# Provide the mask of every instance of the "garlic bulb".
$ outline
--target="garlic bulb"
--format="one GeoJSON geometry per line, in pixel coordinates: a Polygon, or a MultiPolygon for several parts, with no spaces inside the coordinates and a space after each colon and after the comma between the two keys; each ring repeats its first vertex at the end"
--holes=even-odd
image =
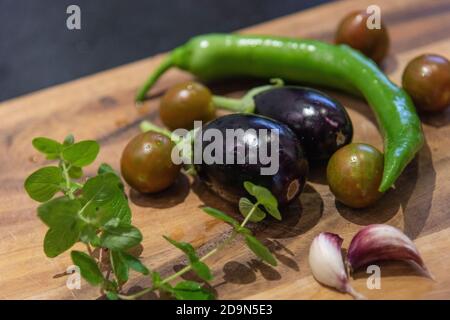
{"type": "Polygon", "coordinates": [[[401,231],[393,226],[382,224],[372,224],[361,229],[352,239],[348,252],[347,258],[350,269],[354,271],[377,261],[388,260],[402,260],[415,262],[427,276],[432,277],[428,271],[414,243],[401,231]]]}
{"type": "Polygon", "coordinates": [[[336,234],[325,232],[323,232],[314,238],[309,251],[309,262],[314,278],[321,283],[328,286],[333,287],[342,292],[351,294],[354,298],[363,299],[364,297],[353,289],[349,283],[345,267],[343,261],[341,250],[343,239],[336,234]]]}

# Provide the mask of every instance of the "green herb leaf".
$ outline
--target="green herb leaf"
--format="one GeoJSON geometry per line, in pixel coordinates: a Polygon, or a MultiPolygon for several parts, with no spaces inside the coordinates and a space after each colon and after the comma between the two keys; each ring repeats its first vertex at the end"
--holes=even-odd
{"type": "Polygon", "coordinates": [[[162,237],[174,246],[184,252],[187,256],[190,261],[197,261],[198,259],[195,250],[190,243],[184,242],[179,242],[168,237],[168,236],[164,236],[162,237]]]}
{"type": "Polygon", "coordinates": [[[91,219],[98,219],[98,224],[102,225],[114,218],[118,218],[123,223],[128,225],[131,221],[131,211],[129,207],[128,201],[120,186],[121,182],[115,174],[111,173],[105,173],[89,179],[83,186],[83,201],[86,206],[86,210],[91,219]]]}
{"type": "Polygon", "coordinates": [[[77,200],[70,200],[67,196],[63,196],[51,200],[40,205],[37,210],[38,216],[45,224],[51,228],[60,227],[58,226],[65,225],[69,220],[71,221],[78,220],[78,213],[81,208],[81,203],[77,200]]]}
{"type": "Polygon", "coordinates": [[[38,137],[33,139],[32,144],[34,147],[36,149],[47,156],[48,157],[53,159],[58,157],[63,147],[62,144],[52,139],[47,138],[43,137],[38,137]]]}
{"type": "Polygon", "coordinates": [[[116,280],[110,280],[104,279],[104,281],[102,287],[105,291],[116,292],[118,291],[119,286],[116,280]]]}
{"type": "Polygon", "coordinates": [[[129,268],[144,275],[148,275],[150,272],[146,266],[142,264],[142,262],[137,258],[125,252],[121,252],[122,257],[125,262],[128,266],[129,268]]]}
{"type": "Polygon", "coordinates": [[[136,227],[129,225],[120,225],[116,227],[110,227],[104,230],[100,238],[101,246],[108,248],[112,250],[124,250],[129,249],[139,244],[142,240],[142,235],[140,231],[136,227]]]}
{"type": "Polygon", "coordinates": [[[83,172],[82,168],[79,167],[71,166],[68,172],[70,178],[77,179],[81,178],[83,176],[83,172]]]}
{"type": "Polygon", "coordinates": [[[110,252],[110,258],[112,269],[115,275],[119,282],[120,283],[124,283],[129,280],[128,279],[129,271],[129,267],[125,260],[124,260],[120,251],[112,250],[110,252]]]}
{"type": "Polygon", "coordinates": [[[253,222],[258,222],[262,220],[266,217],[266,214],[260,209],[258,207],[254,208],[254,204],[247,198],[244,197],[239,199],[239,209],[242,215],[246,218],[249,213],[253,208],[253,211],[253,212],[249,220],[253,222]]]}
{"type": "Polygon", "coordinates": [[[47,256],[52,258],[55,257],[69,249],[79,240],[81,229],[82,224],[80,220],[72,219],[67,219],[67,221],[61,220],[58,225],[49,229],[46,234],[44,240],[44,251],[47,256]]]}
{"type": "Polygon", "coordinates": [[[193,281],[184,281],[177,283],[173,289],[173,293],[177,300],[213,300],[214,298],[213,294],[204,288],[203,288],[201,284],[193,281]]]}
{"type": "Polygon", "coordinates": [[[99,167],[97,172],[100,176],[100,174],[109,173],[113,173],[117,176],[118,176],[117,172],[108,164],[106,163],[102,163],[99,167]]]}
{"type": "Polygon", "coordinates": [[[81,141],[82,142],[75,143],[67,147],[63,150],[62,155],[63,159],[70,163],[73,166],[79,167],[83,167],[88,165],[92,163],[96,158],[98,154],[99,150],[99,144],[95,141],[91,140],[81,141]]]}
{"type": "Polygon", "coordinates": [[[74,136],[72,135],[74,134],[70,134],[66,136],[63,142],[64,147],[65,146],[69,146],[73,144],[74,144],[75,140],[74,136]]]}
{"type": "Polygon", "coordinates": [[[74,264],[80,268],[80,272],[82,277],[88,282],[92,285],[97,286],[103,284],[105,280],[102,273],[94,259],[87,254],[83,252],[73,250],[71,253],[71,257],[74,264]]]}
{"type": "Polygon", "coordinates": [[[120,189],[124,192],[124,185],[121,179],[119,174],[108,164],[106,163],[102,163],[99,167],[97,172],[99,176],[100,175],[110,173],[115,175],[117,178],[117,183],[120,189]]]}
{"type": "Polygon", "coordinates": [[[194,261],[196,262],[191,262],[191,266],[193,271],[202,279],[206,281],[209,281],[213,279],[213,277],[210,269],[206,264],[201,261],[194,261]]]}
{"type": "Polygon", "coordinates": [[[244,186],[248,193],[255,197],[260,204],[262,204],[269,214],[278,220],[281,220],[281,215],[278,209],[278,203],[276,199],[268,189],[264,187],[256,185],[248,181],[244,182],[244,186]]]}
{"type": "Polygon", "coordinates": [[[167,283],[164,283],[163,285],[160,273],[156,272],[152,272],[151,276],[152,280],[152,284],[153,288],[161,290],[166,292],[173,293],[173,289],[171,285],[167,283]]]}
{"type": "Polygon", "coordinates": [[[217,209],[209,207],[204,207],[203,210],[205,212],[211,216],[217,219],[221,220],[230,224],[235,227],[235,228],[239,226],[239,222],[233,218],[229,216],[225,213],[217,209]]]}
{"type": "Polygon", "coordinates": [[[152,283],[154,287],[159,287],[162,280],[161,276],[159,272],[152,272],[151,275],[152,283]]]}
{"type": "Polygon", "coordinates": [[[199,258],[191,244],[184,242],[178,242],[166,236],[163,236],[167,241],[182,251],[186,254],[188,258],[193,271],[201,278],[206,281],[210,281],[212,279],[212,275],[210,270],[208,266],[199,260],[199,258]]]}
{"type": "Polygon", "coordinates": [[[83,243],[90,244],[96,247],[100,246],[100,239],[97,234],[97,228],[91,225],[85,225],[82,229],[80,235],[80,239],[83,243]]]}
{"type": "Polygon", "coordinates": [[[44,202],[50,199],[59,191],[64,180],[61,169],[57,167],[53,166],[48,166],[40,169],[31,174],[25,181],[24,185],[27,192],[30,197],[34,200],[40,202],[44,202]]]}
{"type": "Polygon", "coordinates": [[[245,237],[245,241],[250,250],[254,252],[256,256],[257,256],[266,262],[273,266],[277,266],[277,262],[267,247],[265,246],[258,240],[254,237],[250,235],[246,235],[245,237]]]}
{"type": "Polygon", "coordinates": [[[278,209],[278,205],[273,205],[266,203],[267,204],[263,204],[263,205],[265,209],[271,216],[280,221],[282,220],[281,214],[280,213],[278,209]]]}
{"type": "Polygon", "coordinates": [[[55,198],[43,204],[38,207],[38,217],[50,228],[47,232],[44,239],[44,251],[48,257],[54,257],[71,248],[79,239],[83,223],[78,214],[81,208],[81,203],[77,200],[72,200],[65,196],[63,197],[55,198]]]}
{"type": "Polygon", "coordinates": [[[118,297],[117,293],[110,291],[106,291],[105,294],[108,300],[119,300],[119,295],[118,297]]]}
{"type": "Polygon", "coordinates": [[[235,231],[245,236],[246,235],[252,235],[252,231],[249,229],[245,227],[240,227],[239,225],[239,227],[235,229],[235,231]]]}

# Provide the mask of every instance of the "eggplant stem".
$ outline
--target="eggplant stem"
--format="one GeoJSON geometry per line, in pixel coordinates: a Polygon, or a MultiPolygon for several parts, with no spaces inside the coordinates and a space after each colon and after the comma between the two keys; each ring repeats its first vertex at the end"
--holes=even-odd
{"type": "Polygon", "coordinates": [[[243,112],[244,108],[243,109],[242,99],[239,99],[227,97],[223,96],[213,95],[212,99],[213,103],[216,107],[220,107],[220,108],[236,112],[243,112]]]}
{"type": "Polygon", "coordinates": [[[256,87],[248,91],[243,97],[239,99],[227,97],[216,95],[214,95],[212,99],[215,106],[224,109],[236,112],[247,113],[254,113],[255,109],[255,104],[254,97],[260,93],[277,87],[282,87],[284,84],[283,80],[278,78],[273,78],[275,79],[270,79],[271,85],[267,85],[256,87]]]}

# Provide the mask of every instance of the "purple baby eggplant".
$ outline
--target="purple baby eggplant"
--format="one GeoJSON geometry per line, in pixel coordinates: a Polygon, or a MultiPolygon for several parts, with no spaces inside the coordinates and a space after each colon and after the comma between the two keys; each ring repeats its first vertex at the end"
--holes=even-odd
{"type": "Polygon", "coordinates": [[[353,135],[353,129],[351,121],[344,107],[336,100],[319,91],[310,88],[293,86],[285,86],[266,90],[254,96],[255,108],[254,112],[260,115],[266,116],[286,124],[297,135],[309,161],[322,160],[326,160],[330,158],[332,154],[341,147],[350,143],[353,135]]]}
{"type": "Polygon", "coordinates": [[[297,198],[304,186],[308,169],[308,163],[298,139],[289,127],[275,120],[262,116],[250,114],[231,114],[216,119],[208,123],[197,134],[194,140],[194,144],[201,143],[202,160],[200,164],[194,160],[195,168],[200,179],[206,183],[208,187],[223,198],[236,204],[242,196],[249,197],[243,185],[246,180],[269,189],[276,198],[281,206],[286,205],[297,198]],[[205,154],[210,154],[212,143],[219,141],[218,146],[212,153],[217,159],[223,158],[222,163],[205,159],[205,154]],[[211,138],[211,135],[221,134],[224,139],[211,138]],[[229,139],[233,133],[233,138],[229,139]],[[270,159],[270,163],[266,160],[270,159]]]}

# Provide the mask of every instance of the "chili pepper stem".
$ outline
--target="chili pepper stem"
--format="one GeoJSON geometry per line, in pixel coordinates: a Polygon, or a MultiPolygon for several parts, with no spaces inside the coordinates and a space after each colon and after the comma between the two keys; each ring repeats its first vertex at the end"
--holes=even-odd
{"type": "Polygon", "coordinates": [[[169,54],[151,75],[140,89],[137,94],[135,100],[137,102],[141,102],[145,100],[145,97],[147,93],[163,73],[164,73],[169,69],[174,66],[174,56],[173,54],[169,54]]]}

